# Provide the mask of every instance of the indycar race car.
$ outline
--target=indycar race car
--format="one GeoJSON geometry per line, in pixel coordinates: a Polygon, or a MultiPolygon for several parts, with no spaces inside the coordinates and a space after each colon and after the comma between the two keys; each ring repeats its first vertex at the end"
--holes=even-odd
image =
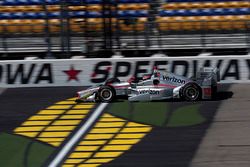
{"type": "Polygon", "coordinates": [[[171,72],[159,71],[155,68],[152,74],[145,75],[141,78],[136,78],[132,77],[127,81],[121,81],[117,78],[112,78],[107,80],[103,85],[99,85],[91,87],[85,90],[77,92],[78,95],[77,102],[83,101],[98,102],[96,101],[105,102],[110,102],[122,95],[127,96],[129,101],[144,101],[161,100],[175,98],[179,98],[188,101],[196,101],[202,99],[210,99],[214,97],[217,91],[217,83],[220,79],[219,70],[216,68],[203,67],[197,72],[195,77],[188,78],[183,76],[177,75],[171,72]]]}

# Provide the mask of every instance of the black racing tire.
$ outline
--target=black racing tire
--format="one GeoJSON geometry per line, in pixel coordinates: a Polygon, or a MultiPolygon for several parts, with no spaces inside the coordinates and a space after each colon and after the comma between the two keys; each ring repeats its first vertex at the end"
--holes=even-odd
{"type": "Polygon", "coordinates": [[[116,93],[114,89],[115,88],[113,88],[110,86],[101,86],[98,91],[98,99],[102,102],[111,102],[115,99],[116,95],[116,93]]]}
{"type": "Polygon", "coordinates": [[[189,83],[188,83],[182,87],[181,92],[181,98],[187,101],[196,101],[200,100],[202,96],[202,92],[200,87],[197,83],[193,83],[191,82],[189,83]]]}
{"type": "Polygon", "coordinates": [[[120,83],[120,80],[117,78],[110,78],[105,81],[105,85],[108,85],[114,83],[120,83]]]}

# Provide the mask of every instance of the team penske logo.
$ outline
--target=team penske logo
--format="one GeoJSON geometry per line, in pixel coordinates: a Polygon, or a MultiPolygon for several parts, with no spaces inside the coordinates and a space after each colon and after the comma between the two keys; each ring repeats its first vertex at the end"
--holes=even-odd
{"type": "Polygon", "coordinates": [[[148,94],[155,95],[159,95],[160,91],[156,90],[139,90],[139,94],[148,94]]]}
{"type": "Polygon", "coordinates": [[[181,79],[176,78],[173,76],[174,77],[163,76],[163,80],[164,80],[177,83],[184,84],[186,83],[186,81],[181,79]]]}

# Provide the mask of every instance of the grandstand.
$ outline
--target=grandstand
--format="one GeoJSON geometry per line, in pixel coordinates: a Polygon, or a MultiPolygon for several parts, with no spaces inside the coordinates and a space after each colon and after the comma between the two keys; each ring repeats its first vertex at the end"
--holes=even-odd
{"type": "Polygon", "coordinates": [[[250,45],[250,0],[0,0],[0,53],[4,54],[19,53],[37,53],[52,52],[65,53],[68,55],[72,52],[89,54],[94,55],[97,51],[152,50],[191,49],[212,49],[229,48],[238,49],[249,49],[250,45]]]}

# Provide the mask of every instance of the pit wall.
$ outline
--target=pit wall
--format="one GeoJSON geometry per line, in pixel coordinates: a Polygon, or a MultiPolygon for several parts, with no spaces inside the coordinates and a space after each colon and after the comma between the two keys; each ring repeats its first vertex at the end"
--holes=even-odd
{"type": "Polygon", "coordinates": [[[107,79],[113,77],[117,77],[122,80],[126,80],[132,76],[139,77],[145,74],[152,72],[153,66],[157,66],[161,70],[166,70],[182,75],[190,77],[194,75],[199,68],[204,66],[217,67],[220,69],[221,81],[223,83],[250,83],[250,56],[215,56],[199,57],[183,57],[141,58],[127,58],[93,59],[89,59],[41,60],[34,60],[4,61],[0,61],[0,87],[4,88],[11,87],[40,87],[63,86],[86,86],[98,84],[102,84],[107,79]]]}

